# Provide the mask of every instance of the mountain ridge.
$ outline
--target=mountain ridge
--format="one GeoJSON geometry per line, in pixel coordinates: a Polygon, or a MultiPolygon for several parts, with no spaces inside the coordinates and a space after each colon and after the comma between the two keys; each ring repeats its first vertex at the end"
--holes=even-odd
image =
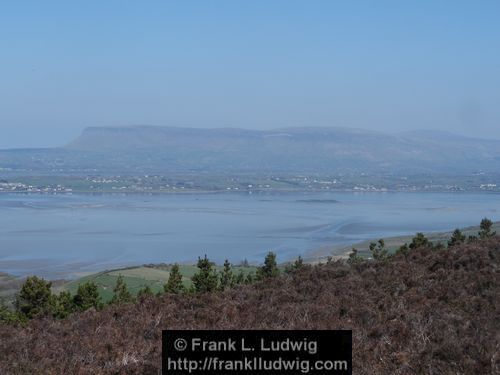
{"type": "Polygon", "coordinates": [[[81,169],[94,170],[99,173],[134,173],[141,171],[148,173],[196,173],[200,172],[234,174],[241,173],[321,173],[325,174],[348,173],[436,174],[474,173],[480,171],[500,173],[500,141],[447,135],[440,132],[426,131],[392,134],[355,128],[335,127],[288,127],[269,130],[256,130],[233,128],[204,128],[163,127],[147,125],[109,127],[88,127],[73,141],[59,148],[47,149],[0,150],[0,167],[17,168],[28,167],[35,170],[58,167],[75,170],[81,169]]]}

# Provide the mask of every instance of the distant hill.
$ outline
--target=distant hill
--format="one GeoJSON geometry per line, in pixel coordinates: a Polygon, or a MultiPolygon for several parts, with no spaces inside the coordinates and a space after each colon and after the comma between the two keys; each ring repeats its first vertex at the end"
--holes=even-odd
{"type": "Polygon", "coordinates": [[[213,129],[143,126],[122,127],[92,127],[85,129],[80,137],[64,147],[52,149],[0,150],[0,168],[69,173],[77,171],[139,173],[197,173],[201,172],[226,173],[335,173],[368,172],[416,174],[423,173],[443,173],[454,174],[481,171],[500,172],[500,141],[469,138],[441,132],[421,131],[392,134],[349,128],[288,128],[264,131],[226,128],[213,129]]]}

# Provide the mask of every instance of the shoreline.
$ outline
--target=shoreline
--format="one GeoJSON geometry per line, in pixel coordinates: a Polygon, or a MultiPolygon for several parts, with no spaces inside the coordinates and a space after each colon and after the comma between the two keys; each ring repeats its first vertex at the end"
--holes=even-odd
{"type": "MultiPolygon", "coordinates": [[[[360,255],[369,256],[368,248],[370,243],[378,240],[378,238],[371,238],[373,239],[357,241],[344,245],[327,245],[314,249],[304,251],[300,255],[306,263],[315,264],[327,261],[330,257],[334,260],[347,258],[353,247],[357,249],[360,255]]],[[[76,266],[68,268],[66,272],[52,272],[55,274],[61,274],[62,277],[47,277],[47,280],[56,281],[64,280],[69,282],[85,276],[106,272],[135,268],[140,267],[165,264],[164,262],[142,263],[117,263],[114,265],[110,263],[106,266],[97,262],[95,263],[89,262],[83,267],[87,270],[78,270],[76,266]],[[68,277],[70,274],[75,276],[68,277]]],[[[405,243],[410,243],[415,233],[406,235],[387,237],[383,238],[389,251],[394,251],[405,243]]],[[[437,242],[445,242],[451,235],[454,229],[447,230],[449,231],[428,232],[424,234],[430,241],[437,242]]],[[[35,273],[25,273],[18,275],[2,268],[0,271],[0,275],[6,275],[19,280],[34,275],[38,275],[35,273]]],[[[40,267],[47,264],[47,260],[43,259],[25,259],[21,260],[10,260],[10,262],[31,262],[32,267],[37,265],[37,262],[41,262],[40,267]]],[[[477,233],[479,226],[467,226],[459,229],[466,235],[472,235],[477,233]]],[[[500,220],[493,223],[493,230],[500,234],[500,220]]],[[[186,262],[173,262],[178,264],[193,266],[196,262],[184,261],[186,262]]],[[[295,259],[291,259],[280,263],[280,265],[286,265],[295,259]]],[[[259,263],[250,262],[250,266],[257,266],[259,263]]],[[[0,265],[5,260],[0,259],[0,265]]],[[[215,264],[220,266],[223,264],[215,264]]]]}
{"type": "Polygon", "coordinates": [[[335,194],[349,193],[358,194],[384,194],[405,193],[409,194],[421,193],[470,194],[500,195],[500,191],[476,190],[454,190],[438,189],[432,190],[428,189],[422,190],[399,190],[395,189],[377,190],[336,189],[326,190],[298,189],[251,190],[188,190],[180,189],[177,191],[92,191],[83,190],[79,191],[57,192],[29,191],[8,191],[0,190],[0,196],[9,194],[20,195],[62,196],[79,195],[87,195],[91,196],[95,195],[118,196],[138,195],[155,196],[178,195],[225,195],[234,194],[238,195],[267,194],[294,194],[292,193],[335,194]]]}

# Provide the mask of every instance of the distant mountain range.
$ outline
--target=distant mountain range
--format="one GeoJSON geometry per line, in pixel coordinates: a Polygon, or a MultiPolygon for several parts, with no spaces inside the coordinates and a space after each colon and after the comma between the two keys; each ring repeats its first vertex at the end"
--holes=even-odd
{"type": "Polygon", "coordinates": [[[438,131],[416,131],[394,134],[347,128],[325,128],[311,127],[268,130],[251,130],[228,128],[209,129],[145,126],[128,126],[124,127],[91,127],[84,130],[80,137],[64,147],[49,149],[17,149],[0,151],[0,170],[41,173],[210,173],[335,173],[454,174],[472,173],[480,171],[500,173],[500,141],[471,138],[438,131]]]}

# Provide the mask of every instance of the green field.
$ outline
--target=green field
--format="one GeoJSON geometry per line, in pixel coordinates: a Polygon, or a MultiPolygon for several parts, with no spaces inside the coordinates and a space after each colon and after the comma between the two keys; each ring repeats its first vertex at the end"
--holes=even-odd
{"type": "MultiPolygon", "coordinates": [[[[91,281],[96,283],[102,298],[104,302],[111,300],[118,276],[122,275],[127,286],[130,292],[135,295],[144,287],[148,286],[156,293],[163,290],[163,285],[167,282],[169,275],[170,265],[159,265],[157,266],[140,266],[106,271],[86,276],[70,282],[62,286],[54,289],[57,292],[62,290],[66,290],[75,295],[79,285],[86,282],[91,281]]],[[[183,277],[183,282],[186,287],[191,287],[191,278],[199,269],[194,265],[180,265],[180,271],[183,277]]],[[[246,274],[256,271],[256,267],[245,267],[235,266],[231,268],[235,274],[241,271],[246,274]]],[[[218,271],[222,270],[223,266],[215,266],[218,271]]]]}
{"type": "MultiPolygon", "coordinates": [[[[148,285],[156,293],[163,290],[163,285],[167,282],[171,265],[163,264],[159,265],[146,265],[105,271],[85,276],[63,284],[58,283],[52,288],[55,293],[66,290],[75,295],[79,285],[91,280],[97,284],[103,301],[108,302],[112,297],[118,276],[121,274],[131,293],[135,294],[141,289],[148,285]]],[[[346,258],[354,245],[361,256],[367,257],[371,255],[368,248],[370,243],[378,239],[368,240],[350,246],[338,247],[325,247],[319,250],[309,253],[305,260],[310,263],[325,262],[329,256],[346,258]]],[[[12,303],[15,294],[25,279],[11,276],[0,272],[0,295],[8,304],[12,303]]],[[[411,242],[413,235],[384,238],[387,247],[390,251],[394,251],[404,244],[411,242]]],[[[186,287],[191,287],[191,278],[199,269],[194,265],[180,265],[180,271],[183,276],[183,282],[186,287]]],[[[427,237],[434,243],[446,243],[453,231],[446,232],[426,233],[427,237]]],[[[246,274],[257,271],[255,266],[246,267],[234,266],[232,271],[236,274],[241,271],[246,274]]],[[[463,233],[467,235],[476,235],[479,230],[478,226],[462,228],[463,233]]],[[[493,230],[500,234],[500,221],[493,224],[493,230]]],[[[215,267],[219,272],[223,267],[219,265],[215,267]]],[[[283,263],[280,268],[284,267],[283,263]]]]}

